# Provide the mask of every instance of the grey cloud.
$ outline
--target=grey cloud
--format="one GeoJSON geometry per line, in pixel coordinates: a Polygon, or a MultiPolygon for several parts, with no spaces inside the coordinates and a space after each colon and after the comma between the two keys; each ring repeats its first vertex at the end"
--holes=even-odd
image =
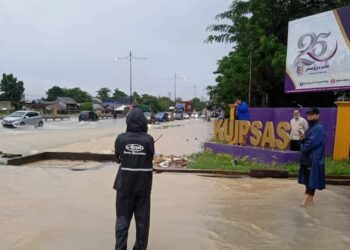
{"type": "Polygon", "coordinates": [[[26,92],[30,99],[45,94],[46,90],[54,84],[69,87],[78,86],[93,94],[101,87],[119,88],[127,92],[129,87],[128,62],[115,62],[113,58],[117,56],[126,56],[129,50],[134,51],[136,56],[147,57],[148,61],[134,61],[134,91],[166,96],[169,91],[173,94],[173,83],[165,79],[176,73],[186,77],[186,81],[179,81],[178,96],[193,98],[193,90],[188,87],[194,84],[204,86],[214,83],[215,76],[211,73],[216,69],[216,61],[231,50],[231,45],[203,43],[208,34],[204,29],[214,22],[216,14],[227,9],[231,1],[203,0],[181,0],[175,1],[153,0],[102,0],[98,1],[76,0],[0,0],[1,7],[0,12],[0,72],[12,73],[25,82],[26,92]]]}

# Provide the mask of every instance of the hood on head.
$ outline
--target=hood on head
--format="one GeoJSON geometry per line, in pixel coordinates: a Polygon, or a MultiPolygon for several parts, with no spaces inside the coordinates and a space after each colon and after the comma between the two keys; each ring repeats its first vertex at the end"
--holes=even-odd
{"type": "Polygon", "coordinates": [[[146,119],[143,113],[140,109],[136,108],[135,108],[131,110],[126,119],[127,129],[126,131],[129,132],[145,132],[145,134],[148,130],[147,120],[146,119]]]}

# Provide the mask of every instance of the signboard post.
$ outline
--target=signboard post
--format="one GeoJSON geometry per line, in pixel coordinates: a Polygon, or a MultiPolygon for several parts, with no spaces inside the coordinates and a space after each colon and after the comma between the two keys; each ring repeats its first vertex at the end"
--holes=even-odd
{"type": "MultiPolygon", "coordinates": [[[[285,85],[285,93],[294,93],[320,91],[338,91],[350,89],[350,6],[346,6],[335,10],[322,13],[289,22],[288,41],[286,70],[285,85]]],[[[349,121],[350,107],[349,102],[337,102],[338,110],[334,153],[333,155],[335,160],[346,159],[350,159],[350,144],[349,121]]]]}

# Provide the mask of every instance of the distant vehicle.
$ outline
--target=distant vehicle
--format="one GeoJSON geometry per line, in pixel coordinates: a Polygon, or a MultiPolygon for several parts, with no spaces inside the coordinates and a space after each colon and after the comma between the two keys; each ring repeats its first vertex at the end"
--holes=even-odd
{"type": "Polygon", "coordinates": [[[148,124],[154,124],[156,120],[155,121],[155,117],[154,113],[150,112],[144,112],[144,115],[146,119],[148,124]]]}
{"type": "Polygon", "coordinates": [[[81,111],[79,115],[79,122],[84,121],[98,121],[99,119],[96,113],[92,111],[81,111]]]}
{"type": "Polygon", "coordinates": [[[194,107],[192,101],[183,101],[185,102],[178,103],[175,105],[175,109],[178,110],[182,110],[182,112],[187,113],[192,113],[194,111],[194,107]]]}
{"type": "Polygon", "coordinates": [[[216,118],[220,117],[221,113],[221,111],[219,110],[214,110],[211,112],[211,116],[212,118],[216,118]]]}
{"type": "Polygon", "coordinates": [[[177,112],[179,113],[175,113],[174,118],[176,120],[181,120],[185,117],[183,117],[183,113],[177,112]]]}
{"type": "Polygon", "coordinates": [[[169,120],[170,121],[174,121],[175,120],[174,115],[174,113],[172,112],[165,112],[168,114],[169,120]]]}
{"type": "Polygon", "coordinates": [[[15,128],[28,125],[32,125],[36,127],[42,127],[44,123],[43,122],[41,114],[38,112],[24,110],[26,111],[17,111],[4,118],[2,122],[2,126],[5,127],[11,128],[15,128]]]}
{"type": "Polygon", "coordinates": [[[190,119],[190,115],[187,113],[183,113],[183,119],[190,119]]]}
{"type": "Polygon", "coordinates": [[[165,112],[159,112],[161,113],[157,113],[155,116],[155,120],[158,122],[168,122],[169,120],[169,115],[165,112]]]}
{"type": "Polygon", "coordinates": [[[199,116],[200,115],[196,112],[194,112],[191,114],[191,118],[193,118],[197,119],[199,116]]]}

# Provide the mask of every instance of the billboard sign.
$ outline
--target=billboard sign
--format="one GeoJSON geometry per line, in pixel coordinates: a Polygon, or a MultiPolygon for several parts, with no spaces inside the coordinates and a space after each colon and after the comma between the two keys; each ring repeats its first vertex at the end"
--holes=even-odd
{"type": "Polygon", "coordinates": [[[350,6],[349,6],[307,17],[289,22],[287,55],[285,85],[285,93],[339,90],[350,89],[350,6]]]}

